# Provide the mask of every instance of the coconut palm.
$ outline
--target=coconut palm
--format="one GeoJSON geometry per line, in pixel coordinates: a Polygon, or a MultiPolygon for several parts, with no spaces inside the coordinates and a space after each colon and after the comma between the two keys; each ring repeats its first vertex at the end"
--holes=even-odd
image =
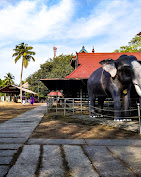
{"type": "Polygon", "coordinates": [[[12,81],[16,78],[10,73],[7,73],[7,75],[3,77],[5,78],[4,81],[4,85],[7,85],[5,86],[9,85],[14,84],[14,81],[12,81]]]}
{"type": "Polygon", "coordinates": [[[22,66],[21,70],[20,85],[20,98],[22,103],[22,79],[23,69],[23,65],[26,69],[31,58],[34,62],[35,60],[32,55],[35,55],[35,52],[31,51],[33,48],[33,47],[27,45],[29,44],[20,43],[22,44],[17,45],[15,49],[12,49],[16,52],[11,56],[14,57],[15,55],[16,59],[15,57],[15,64],[21,57],[22,59],[22,66]]]}

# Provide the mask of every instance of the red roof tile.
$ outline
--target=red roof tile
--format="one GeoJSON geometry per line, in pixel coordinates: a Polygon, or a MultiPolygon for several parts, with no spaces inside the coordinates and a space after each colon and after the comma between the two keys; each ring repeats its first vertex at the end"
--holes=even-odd
{"type": "Polygon", "coordinates": [[[132,55],[136,56],[138,60],[141,60],[141,52],[135,52],[133,53],[77,53],[78,63],[79,64],[80,64],[71,74],[65,77],[66,78],[81,78],[86,79],[90,77],[90,76],[93,72],[94,71],[100,67],[102,66],[99,63],[100,61],[110,58],[114,60],[118,59],[121,55],[125,54],[128,55],[132,55]]]}
{"type": "Polygon", "coordinates": [[[50,96],[63,96],[61,92],[57,91],[59,92],[53,91],[52,91],[47,95],[50,96]]]}

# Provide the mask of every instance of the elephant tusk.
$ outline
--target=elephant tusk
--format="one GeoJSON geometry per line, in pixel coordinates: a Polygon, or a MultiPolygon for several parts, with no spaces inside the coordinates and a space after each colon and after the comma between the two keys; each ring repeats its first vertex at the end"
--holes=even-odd
{"type": "Polygon", "coordinates": [[[139,86],[135,84],[134,87],[135,85],[135,89],[138,95],[141,97],[141,90],[139,86]]]}

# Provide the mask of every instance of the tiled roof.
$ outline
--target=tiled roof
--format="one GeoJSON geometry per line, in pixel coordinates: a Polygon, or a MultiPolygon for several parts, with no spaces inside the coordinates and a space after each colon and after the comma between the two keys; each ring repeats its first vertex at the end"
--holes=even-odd
{"type": "Polygon", "coordinates": [[[61,92],[57,91],[59,92],[55,91],[51,91],[48,95],[49,96],[63,96],[61,92]]]}
{"type": "Polygon", "coordinates": [[[128,55],[132,55],[136,56],[138,60],[141,60],[141,52],[136,52],[132,53],[77,53],[78,62],[79,66],[69,75],[64,78],[79,78],[88,79],[93,72],[94,71],[100,67],[102,66],[99,63],[100,61],[110,58],[114,60],[118,59],[121,55],[125,54],[128,55]]]}

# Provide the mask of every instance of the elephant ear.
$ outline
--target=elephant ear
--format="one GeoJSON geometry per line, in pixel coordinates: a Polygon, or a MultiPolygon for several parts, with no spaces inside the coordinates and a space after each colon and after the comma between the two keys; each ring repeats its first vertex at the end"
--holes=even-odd
{"type": "Polygon", "coordinates": [[[115,60],[111,59],[106,59],[108,60],[104,60],[100,62],[99,62],[102,66],[102,68],[106,71],[110,73],[111,77],[115,77],[115,76],[117,72],[116,65],[115,64],[115,60]]]}
{"type": "Polygon", "coordinates": [[[139,59],[138,62],[139,63],[141,64],[141,61],[139,59]]]}

